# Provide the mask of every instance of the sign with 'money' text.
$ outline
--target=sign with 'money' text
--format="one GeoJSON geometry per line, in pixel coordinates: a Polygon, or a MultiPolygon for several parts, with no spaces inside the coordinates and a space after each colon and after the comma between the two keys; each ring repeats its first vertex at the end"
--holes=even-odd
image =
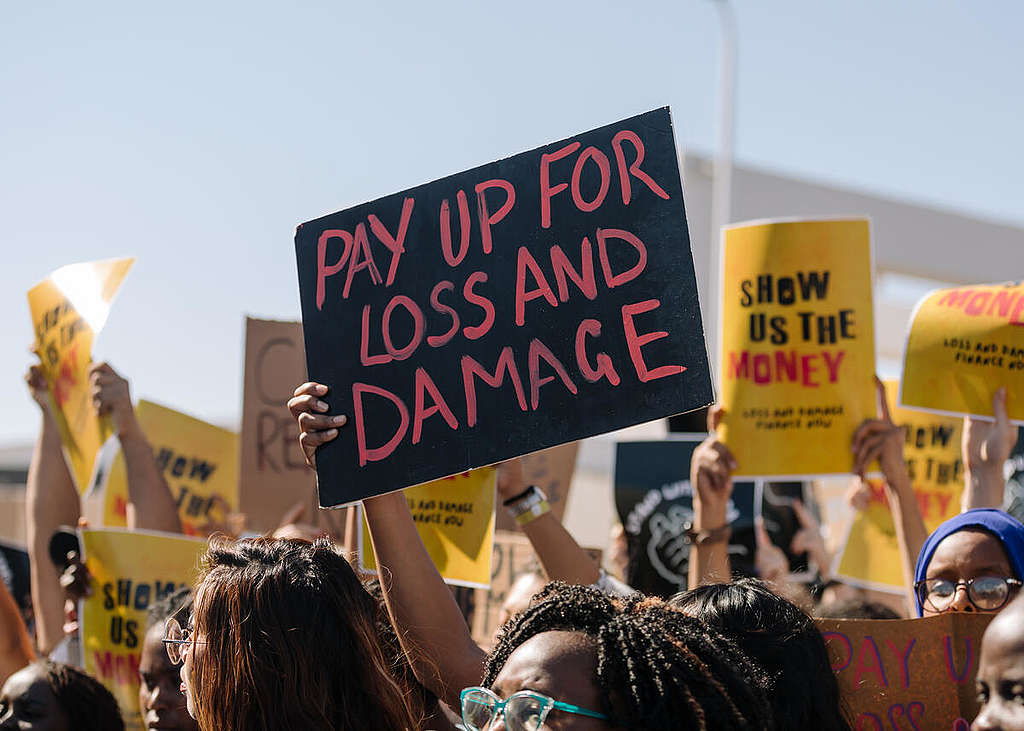
{"type": "Polygon", "coordinates": [[[328,385],[331,411],[349,415],[350,426],[317,454],[321,506],[340,505],[608,431],[705,406],[713,400],[670,112],[663,108],[299,225],[295,240],[309,378],[328,385]]]}
{"type": "Polygon", "coordinates": [[[864,419],[877,415],[872,377],[875,371],[870,230],[868,219],[784,220],[742,223],[723,230],[723,277],[721,367],[721,402],[725,412],[720,427],[720,438],[734,453],[739,465],[736,475],[748,477],[796,477],[848,473],[852,463],[850,445],[854,432],[864,419]]]}

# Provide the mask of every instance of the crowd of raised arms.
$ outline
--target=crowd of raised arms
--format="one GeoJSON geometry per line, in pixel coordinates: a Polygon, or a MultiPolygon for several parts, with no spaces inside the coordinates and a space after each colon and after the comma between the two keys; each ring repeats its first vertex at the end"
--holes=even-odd
{"type": "MultiPolygon", "coordinates": [[[[721,537],[738,461],[715,434],[722,412],[714,406],[708,414],[708,437],[695,452],[690,467],[694,509],[691,546],[688,589],[669,598],[643,595],[624,583],[628,573],[602,570],[549,511],[521,524],[543,573],[522,576],[509,593],[502,624],[486,649],[475,642],[463,612],[424,548],[406,500],[400,490],[362,501],[380,579],[363,576],[340,540],[291,521],[273,533],[251,538],[212,535],[196,582],[151,606],[139,664],[141,724],[150,729],[265,731],[282,729],[406,731],[436,729],[535,731],[539,729],[854,729],[815,617],[897,618],[899,612],[831,590],[814,602],[787,581],[788,565],[758,524],[757,578],[734,578],[726,543],[721,537]]],[[[995,391],[995,421],[966,419],[962,446],[965,477],[961,514],[928,533],[914,497],[903,453],[905,436],[890,418],[884,390],[878,382],[880,418],[865,421],[851,438],[851,502],[858,503],[869,465],[881,464],[908,589],[905,616],[925,617],[950,612],[999,613],[983,636],[977,679],[980,708],[973,729],[1024,729],[1024,598],[1018,598],[1024,574],[1024,526],[1001,509],[1005,484],[1003,466],[1018,435],[1007,419],[1006,390],[995,391]]],[[[88,571],[75,554],[51,556],[51,538],[59,525],[78,525],[81,512],[40,371],[33,366],[25,380],[42,413],[42,425],[28,474],[27,519],[35,626],[31,637],[11,597],[0,585],[0,729],[125,729],[125,724],[112,693],[75,665],[76,601],[94,590],[88,571]]],[[[128,478],[129,529],[180,532],[176,506],[133,409],[128,383],[107,364],[91,369],[94,403],[110,417],[121,443],[128,478]]],[[[332,409],[332,388],[304,382],[288,402],[306,461],[314,469],[319,446],[353,437],[346,416],[332,409]]],[[[498,501],[513,504],[527,489],[519,459],[498,467],[498,501]]],[[[802,546],[823,569],[828,562],[813,524],[802,546]]]]}

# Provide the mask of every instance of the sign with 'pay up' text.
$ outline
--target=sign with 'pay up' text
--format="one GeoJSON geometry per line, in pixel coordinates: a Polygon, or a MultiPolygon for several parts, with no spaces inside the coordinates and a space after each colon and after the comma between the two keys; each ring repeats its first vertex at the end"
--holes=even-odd
{"type": "Polygon", "coordinates": [[[418,484],[571,441],[708,405],[712,394],[671,120],[667,107],[299,225],[295,240],[309,378],[328,385],[331,411],[349,415],[349,426],[317,456],[321,506],[332,506],[418,484]]]}

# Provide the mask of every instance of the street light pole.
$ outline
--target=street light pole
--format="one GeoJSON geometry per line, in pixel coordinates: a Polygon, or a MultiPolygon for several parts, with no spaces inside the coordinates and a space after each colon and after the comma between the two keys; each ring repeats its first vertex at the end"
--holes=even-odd
{"type": "Polygon", "coordinates": [[[719,336],[721,325],[721,300],[722,270],[720,233],[722,227],[731,221],[731,200],[735,114],[735,73],[737,48],[735,15],[729,0],[713,0],[719,13],[720,29],[717,149],[714,157],[713,172],[710,231],[709,285],[710,310],[716,313],[714,325],[707,330],[709,353],[712,358],[712,372],[720,361],[719,336]]]}

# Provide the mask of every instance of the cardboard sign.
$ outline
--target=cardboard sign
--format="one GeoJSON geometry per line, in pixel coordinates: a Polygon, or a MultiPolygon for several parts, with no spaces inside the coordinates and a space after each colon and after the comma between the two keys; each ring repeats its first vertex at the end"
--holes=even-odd
{"type": "Polygon", "coordinates": [[[539,570],[539,565],[529,540],[521,534],[503,531],[497,531],[494,538],[490,583],[490,589],[478,589],[475,593],[474,610],[472,614],[471,633],[475,641],[483,647],[490,647],[498,628],[501,609],[514,583],[521,574],[533,570],[539,570]]]}
{"type": "MultiPolygon", "coordinates": [[[[491,575],[491,558],[494,529],[494,505],[496,472],[495,468],[484,468],[406,489],[404,492],[420,536],[438,571],[448,584],[473,587],[488,587],[491,575]]],[[[376,572],[377,568],[368,529],[364,518],[360,521],[359,554],[359,569],[368,572],[376,572]]]]}
{"type": "Polygon", "coordinates": [[[1000,386],[1007,387],[1010,419],[1024,425],[1024,282],[997,285],[973,285],[934,291],[921,300],[914,311],[905,347],[901,404],[944,414],[977,416],[993,418],[993,397],[1000,386]]]}
{"type": "MultiPolygon", "coordinates": [[[[157,465],[163,474],[177,504],[183,532],[187,535],[205,536],[217,531],[226,531],[227,515],[238,510],[238,438],[236,434],[169,408],[141,399],[136,408],[137,418],[153,450],[157,465]]],[[[119,449],[112,452],[105,449],[98,470],[104,491],[104,526],[109,527],[125,527],[128,493],[124,456],[119,449]]]]}
{"type": "Polygon", "coordinates": [[[96,455],[102,445],[113,433],[108,419],[101,420],[93,404],[88,375],[93,343],[106,321],[112,301],[134,259],[128,258],[73,264],[57,269],[45,280],[28,291],[28,298],[35,334],[35,344],[41,360],[70,472],[79,492],[84,493],[89,486],[96,455]]]}
{"type": "MultiPolygon", "coordinates": [[[[576,464],[579,442],[573,442],[529,455],[522,458],[524,484],[539,486],[548,498],[551,511],[559,521],[563,521],[576,464]]],[[[515,520],[500,505],[496,511],[496,526],[498,530],[517,531],[515,520]]]]}
{"type": "Polygon", "coordinates": [[[139,665],[146,629],[146,617],[149,607],[183,585],[192,585],[197,574],[198,562],[207,547],[207,541],[162,533],[115,530],[81,530],[80,535],[84,561],[92,576],[94,593],[79,604],[79,617],[85,671],[103,683],[118,701],[127,729],[134,731],[143,729],[139,703],[139,665]]]}
{"type": "MultiPolygon", "coordinates": [[[[946,417],[903,408],[892,408],[898,392],[898,382],[888,380],[885,385],[893,422],[905,429],[904,453],[909,473],[922,517],[929,532],[961,512],[961,499],[964,483],[964,468],[961,452],[962,419],[946,417]]],[[[904,582],[892,514],[881,480],[869,480],[871,497],[867,508],[856,515],[838,561],[836,576],[854,584],[878,590],[902,591],[904,582]]]]}
{"type": "Polygon", "coordinates": [[[671,121],[667,107],[299,225],[295,240],[309,377],[333,388],[332,408],[349,416],[349,426],[318,454],[320,505],[332,507],[709,404],[712,394],[671,121]]]}
{"type": "Polygon", "coordinates": [[[263,320],[246,318],[244,391],[240,443],[240,510],[247,516],[247,529],[258,532],[270,531],[278,526],[282,516],[297,503],[304,502],[309,506],[307,519],[314,519],[316,503],[316,475],[306,466],[298,440],[298,428],[286,405],[295,388],[306,380],[304,350],[301,323],[263,320]]]}
{"type": "Polygon", "coordinates": [[[865,219],[758,222],[728,227],[723,230],[722,346],[720,364],[721,402],[726,411],[719,433],[739,461],[738,476],[807,476],[848,473],[851,467],[850,444],[855,429],[864,419],[877,415],[872,377],[875,371],[872,296],[872,266],[869,222],[865,219]]]}
{"type": "Polygon", "coordinates": [[[959,613],[948,613],[929,618],[905,620],[815,620],[826,642],[842,698],[849,709],[853,729],[885,731],[900,729],[925,729],[967,731],[978,710],[975,685],[982,634],[994,615],[959,613]]]}
{"type": "MultiPolygon", "coordinates": [[[[626,533],[629,555],[626,583],[643,593],[666,597],[687,588],[690,545],[685,536],[686,526],[693,520],[692,488],[689,478],[690,463],[693,452],[704,437],[696,436],[689,439],[643,442],[621,442],[616,445],[614,489],[617,512],[626,533]]],[[[755,485],[751,482],[735,483],[727,514],[732,527],[729,550],[732,567],[736,573],[752,575],[754,554],[755,485]]]]}

